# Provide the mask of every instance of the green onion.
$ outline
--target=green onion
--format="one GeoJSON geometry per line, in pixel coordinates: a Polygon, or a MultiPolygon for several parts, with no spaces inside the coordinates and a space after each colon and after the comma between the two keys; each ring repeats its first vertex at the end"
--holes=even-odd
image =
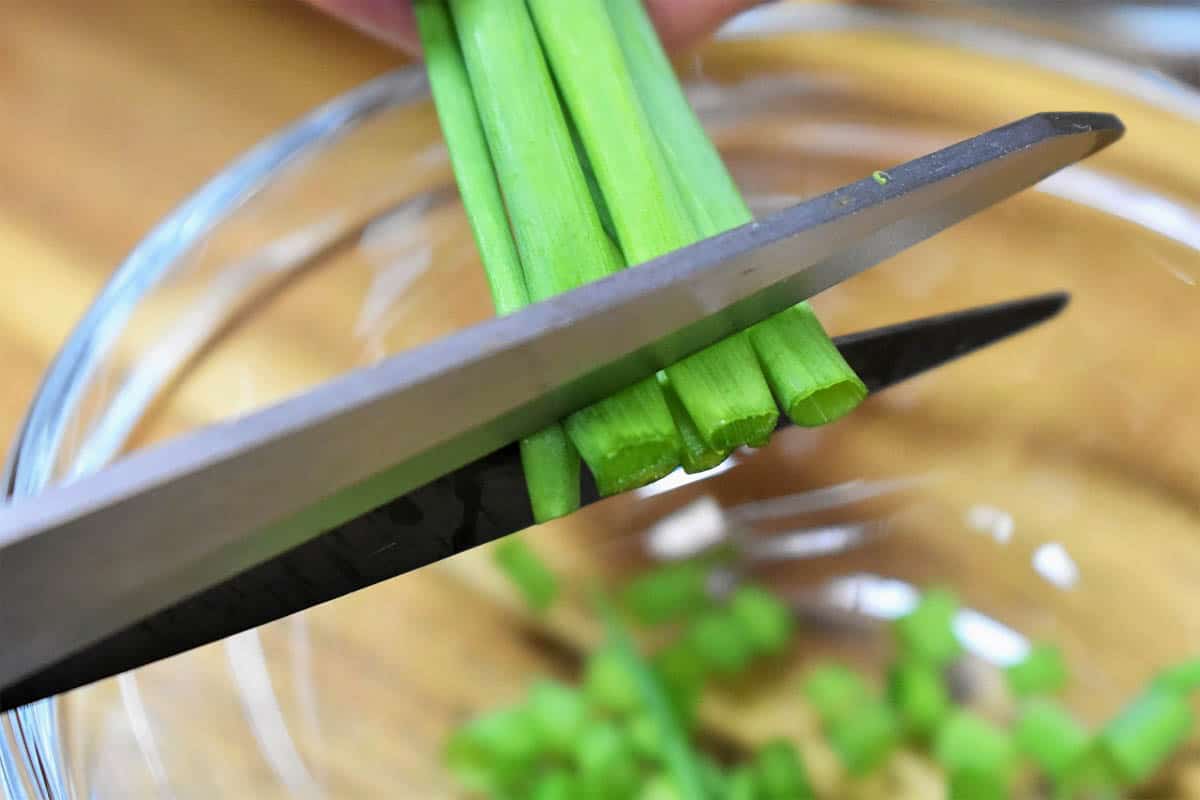
{"type": "Polygon", "coordinates": [[[1008,734],[974,713],[960,709],[951,714],[939,729],[934,746],[935,757],[939,763],[948,768],[968,767],[1006,769],[1012,765],[1015,752],[1012,739],[1008,734]]]}
{"type": "Polygon", "coordinates": [[[922,662],[902,662],[891,666],[888,677],[888,697],[909,732],[919,737],[930,736],[943,721],[951,706],[950,696],[941,672],[936,668],[922,662]]]}
{"type": "MultiPolygon", "coordinates": [[[[676,185],[700,236],[711,236],[752,221],[753,216],[721,158],[692,109],[640,0],[606,0],[609,13],[643,109],[653,110],[654,131],[676,185]]],[[[866,397],[866,389],[812,315],[806,303],[799,305],[799,316],[774,317],[750,328],[750,339],[778,402],[793,421],[802,425],[824,424],[849,412],[866,397]],[[789,337],[800,335],[800,344],[789,337]]]]}
{"type": "Polygon", "coordinates": [[[581,793],[585,798],[632,797],[638,782],[638,773],[629,743],[622,735],[621,730],[612,722],[600,722],[587,727],[578,738],[575,756],[583,789],[581,793]]]}
{"type": "Polygon", "coordinates": [[[633,717],[628,726],[628,738],[635,753],[645,761],[651,763],[660,763],[662,756],[662,743],[663,735],[657,723],[653,717],[644,712],[633,717]]]}
{"type": "Polygon", "coordinates": [[[540,680],[531,687],[527,704],[527,712],[544,750],[551,753],[562,755],[570,752],[576,739],[587,723],[587,705],[578,690],[550,680],[540,680]]]}
{"type": "Polygon", "coordinates": [[[730,602],[730,611],[740,627],[744,637],[757,654],[776,654],[785,649],[791,639],[795,627],[792,613],[775,595],[758,586],[744,585],[735,592],[730,602]]]}
{"type": "MultiPolygon", "coordinates": [[[[642,263],[701,238],[683,203],[634,84],[602,0],[572,0],[568,8],[559,0],[529,0],[529,5],[566,104],[577,127],[613,221],[626,263],[642,263]]],[[[778,414],[769,388],[757,364],[749,341],[736,335],[668,367],[665,372],[704,440],[714,449],[728,449],[750,442],[764,442],[775,428],[778,414]]]]}
{"type": "Polygon", "coordinates": [[[698,615],[690,624],[687,631],[687,641],[692,650],[704,665],[713,672],[724,675],[732,675],[746,667],[752,656],[751,646],[737,618],[726,609],[715,609],[698,615]]]}
{"type": "Polygon", "coordinates": [[[1010,795],[1008,780],[1002,776],[990,771],[967,768],[962,768],[950,772],[948,779],[948,787],[947,796],[948,800],[1007,800],[1010,795]]]}
{"type": "Polygon", "coordinates": [[[654,672],[643,660],[616,614],[604,598],[600,597],[596,602],[608,634],[608,646],[623,659],[628,671],[634,678],[639,692],[642,707],[656,722],[662,737],[661,744],[663,761],[681,795],[684,800],[704,800],[706,794],[698,758],[692,749],[686,733],[680,726],[667,693],[654,672]]]}
{"type": "Polygon", "coordinates": [[[579,789],[576,778],[564,770],[560,769],[548,773],[537,779],[529,796],[530,800],[576,800],[579,796],[579,789]]]}
{"type": "Polygon", "coordinates": [[[1167,689],[1182,693],[1192,692],[1200,689],[1200,657],[1163,670],[1155,679],[1155,687],[1167,689]]]}
{"type": "Polygon", "coordinates": [[[447,743],[443,758],[449,771],[467,790],[482,792],[503,792],[521,783],[528,775],[539,754],[539,740],[530,718],[524,709],[516,708],[496,711],[473,720],[452,734],[447,743]]]}
{"type": "Polygon", "coordinates": [[[653,666],[667,695],[676,718],[683,727],[689,727],[694,719],[707,673],[707,669],[704,663],[687,641],[680,639],[655,654],[653,666]]]}
{"type": "MultiPolygon", "coordinates": [[[[451,0],[456,30],[521,261],[530,298],[536,302],[605,277],[623,267],[622,258],[606,234],[595,207],[529,13],[522,0],[451,0]]],[[[565,431],[591,469],[601,494],[617,493],[655,480],[676,468],[681,442],[656,380],[651,377],[565,419],[565,431]]]]}
{"type": "Polygon", "coordinates": [[[774,739],[758,750],[754,757],[753,765],[759,797],[763,800],[807,800],[814,796],[805,768],[798,752],[792,743],[783,739],[774,739]]]}
{"type": "Polygon", "coordinates": [[[640,696],[635,677],[631,674],[626,658],[613,647],[606,646],[591,654],[587,662],[584,681],[585,693],[588,699],[594,707],[608,713],[624,716],[638,711],[640,707],[640,696]]]}
{"type": "Polygon", "coordinates": [[[1022,705],[1014,731],[1014,738],[1018,750],[1027,756],[1046,774],[1057,780],[1063,777],[1080,763],[1089,747],[1090,737],[1086,730],[1060,706],[1048,700],[1032,699],[1022,705]]]}
{"type": "Polygon", "coordinates": [[[656,774],[645,782],[636,796],[636,800],[684,800],[684,797],[669,774],[656,774]]]}
{"type": "MultiPolygon", "coordinates": [[[[423,43],[429,80],[459,189],[487,277],[498,316],[507,315],[531,303],[520,261],[512,236],[466,69],[455,36],[452,21],[443,0],[422,0],[415,5],[416,18],[423,43]]],[[[561,425],[557,423],[521,441],[520,449],[534,520],[541,522],[571,513],[580,506],[579,457],[561,425]]]]}
{"type": "Polygon", "coordinates": [[[845,715],[829,728],[828,736],[831,747],[837,754],[849,773],[856,775],[864,775],[876,768],[894,749],[899,742],[901,729],[899,721],[891,708],[880,702],[872,702],[857,709],[854,713],[845,715]]]}
{"type": "Polygon", "coordinates": [[[820,665],[811,670],[804,682],[803,691],[805,698],[813,708],[823,726],[829,727],[835,725],[842,719],[854,714],[862,707],[872,701],[870,688],[856,672],[840,665],[820,665]]]}
{"type": "Polygon", "coordinates": [[[696,474],[711,469],[725,460],[729,453],[728,449],[713,449],[705,440],[672,385],[666,373],[660,371],[657,376],[665,398],[670,409],[682,441],[681,461],[686,474],[696,474]]]}
{"type": "Polygon", "coordinates": [[[1194,722],[1194,714],[1186,697],[1174,691],[1152,688],[1128,706],[1104,728],[1100,735],[1100,746],[1114,767],[1118,777],[1126,783],[1136,783],[1150,776],[1190,735],[1194,722]]]}
{"type": "Polygon", "coordinates": [[[497,543],[492,549],[493,561],[509,578],[516,586],[530,607],[538,612],[547,610],[558,594],[558,582],[556,577],[530,547],[517,536],[510,536],[497,543]]]}
{"type": "Polygon", "coordinates": [[[954,595],[947,591],[934,589],[926,592],[914,610],[894,623],[893,629],[902,655],[906,660],[922,661],[934,666],[943,666],[955,658],[961,651],[961,645],[954,632],[953,625],[958,609],[958,602],[954,595]]]}
{"type": "Polygon", "coordinates": [[[1039,644],[1033,648],[1024,660],[1007,668],[1006,675],[1008,684],[1013,693],[1021,697],[1039,694],[1051,694],[1062,690],[1066,685],[1068,676],[1066,666],[1059,648],[1050,644],[1039,644]]]}
{"type": "Polygon", "coordinates": [[[759,797],[756,776],[751,766],[743,765],[734,769],[730,774],[726,784],[726,792],[724,800],[755,800],[759,797]]]}
{"type": "Polygon", "coordinates": [[[668,565],[647,572],[633,579],[622,590],[620,598],[623,607],[632,614],[637,621],[645,625],[656,625],[676,619],[708,604],[707,581],[707,569],[704,564],[694,561],[687,561],[668,565]]]}

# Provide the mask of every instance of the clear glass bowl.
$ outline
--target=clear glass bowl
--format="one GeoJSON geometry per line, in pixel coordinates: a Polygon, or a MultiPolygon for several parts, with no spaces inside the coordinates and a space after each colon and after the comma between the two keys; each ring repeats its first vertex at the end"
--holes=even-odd
{"type": "MultiPolygon", "coordinates": [[[[1200,339],[1200,95],[1152,74],[1061,43],[934,16],[781,5],[759,9],[728,25],[720,41],[681,63],[699,110],[758,211],[777,208],[1038,110],[1094,110],[1120,113],[1129,134],[1113,149],[817,298],[822,319],[836,333],[1048,290],[1068,289],[1074,301],[1053,323],[876,397],[848,419],[820,431],[789,431],[766,449],[691,483],[671,480],[522,534],[576,587],[638,569],[653,555],[642,534],[658,525],[655,542],[692,543],[708,517],[698,505],[683,525],[662,520],[705,497],[777,533],[818,524],[851,525],[887,514],[888,534],[836,553],[750,567],[810,613],[815,596],[887,618],[905,608],[912,585],[947,584],[976,612],[962,632],[984,658],[1005,664],[1035,639],[1061,643],[1076,677],[1066,700],[1084,720],[1102,720],[1163,665],[1200,651],[1200,611],[1192,600],[1200,571],[1200,418],[1191,411],[1200,387],[1193,344],[1200,339]],[[883,504],[849,501],[858,489],[898,479],[906,488],[883,504]],[[797,496],[787,517],[749,502],[797,496]]],[[[94,470],[120,453],[275,401],[352,368],[489,317],[489,300],[419,67],[382,77],[323,108],[238,161],[160,225],[125,262],[54,361],[13,451],[6,489],[15,496],[94,470]]],[[[598,632],[581,601],[570,600],[546,618],[529,618],[490,563],[485,548],[259,629],[0,718],[0,765],[8,797],[442,797],[454,792],[438,761],[442,738],[462,716],[507,702],[540,673],[570,675],[598,632]]],[[[812,723],[793,708],[795,665],[718,695],[703,711],[708,730],[732,744],[749,744],[775,732],[805,736],[812,723]]],[[[871,665],[886,654],[878,634],[832,635],[815,623],[801,639],[795,663],[828,651],[871,665]]],[[[829,788],[837,778],[814,750],[814,780],[829,788]]]]}

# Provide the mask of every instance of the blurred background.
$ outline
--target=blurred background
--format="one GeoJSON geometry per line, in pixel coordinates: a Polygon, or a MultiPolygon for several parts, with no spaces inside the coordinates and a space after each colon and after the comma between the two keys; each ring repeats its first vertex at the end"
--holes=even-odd
{"type": "MultiPolygon", "coordinates": [[[[439,764],[445,734],[469,715],[511,700],[538,674],[573,680],[599,629],[579,602],[533,624],[521,600],[485,553],[471,555],[140,674],[108,683],[65,711],[61,729],[22,730],[16,717],[0,723],[0,743],[26,742],[25,761],[14,768],[30,792],[11,797],[452,797],[452,785],[439,764]],[[67,765],[37,768],[36,738],[67,765]]],[[[0,21],[0,442],[16,439],[46,366],[119,262],[168,211],[247,149],[319,105],[405,63],[404,57],[300,3],[289,0],[46,0],[4,4],[0,21]]],[[[1084,669],[1071,705],[1085,718],[1112,712],[1158,666],[1139,659],[1139,634],[1165,658],[1200,651],[1198,613],[1171,615],[1188,597],[1196,544],[1178,532],[1196,530],[1195,425],[1170,426],[1194,402],[1188,383],[1171,384],[1148,412],[1132,422],[1102,402],[1087,423],[1094,440],[1150,432],[1161,448],[1095,444],[1118,481],[1123,464],[1156,469],[1149,513],[1116,501],[1085,515],[1086,498],[1060,503],[1066,491],[1050,471],[1006,485],[1023,457],[992,442],[963,453],[992,498],[1008,498],[1012,505],[972,504],[966,526],[981,532],[987,547],[1007,543],[1013,522],[1003,509],[1026,505],[1046,526],[1085,518],[1098,541],[1153,520],[1162,540],[1150,536],[1136,565],[1121,550],[1101,548],[1088,565],[1100,579],[1065,602],[1064,618],[1087,621],[1065,629],[1037,605],[1020,619],[1029,629],[1055,631],[1076,657],[1094,647],[1108,624],[1130,633],[1109,644],[1118,655],[1110,671],[1084,669]],[[1120,594],[1136,589],[1151,597],[1136,616],[1120,594]],[[1130,574],[1155,577],[1134,587],[1130,574]],[[1157,635],[1139,629],[1152,617],[1157,635]]],[[[1087,267],[1132,242],[1173,277],[1147,291],[1158,300],[1123,305],[1130,283],[1098,281],[1094,309],[1126,308],[1139,326],[1160,324],[1184,340],[1196,332],[1195,298],[1179,293],[1196,285],[1194,205],[1139,239],[1130,230],[1153,204],[1115,214],[1113,227],[1091,212],[1030,200],[936,250],[921,250],[925,263],[980,261],[980,250],[1011,263],[1054,261],[1028,285],[1014,278],[1004,293],[978,276],[939,293],[929,313],[1092,278],[1087,267]],[[1095,237],[1062,237],[1055,225],[1097,225],[1095,237]],[[1029,233],[1018,244],[1004,226],[1019,221],[1029,233]]],[[[1148,87],[1161,76],[1200,87],[1200,9],[1196,3],[814,1],[794,4],[819,11],[818,25],[851,27],[861,13],[929,15],[958,32],[975,27],[1073,46],[1120,61],[1148,87]]],[[[1072,85],[1055,94],[1034,73],[990,81],[987,99],[973,96],[969,79],[945,94],[967,110],[961,121],[904,95],[903,68],[873,67],[870,51],[845,55],[836,37],[799,63],[829,74],[874,78],[878,84],[841,105],[829,105],[865,126],[910,113],[915,133],[896,147],[899,152],[1027,113],[1052,97],[1107,103],[1110,98],[1072,85]]],[[[825,470],[793,470],[813,444],[792,438],[714,492],[727,508],[861,477],[861,463],[881,463],[879,473],[940,464],[918,441],[889,436],[888,417],[921,395],[905,393],[827,446],[825,470]]],[[[549,526],[523,536],[556,570],[581,581],[632,573],[647,555],[630,537],[649,529],[705,493],[691,490],[596,508],[571,526],[549,526]]],[[[1145,109],[1129,99],[1129,113],[1152,132],[1109,163],[1114,175],[1144,176],[1172,197],[1199,204],[1197,168],[1183,158],[1194,119],[1145,109]]],[[[1037,586],[1071,581],[1075,565],[1047,536],[1020,546],[1023,574],[1014,578],[995,566],[999,550],[922,551],[911,578],[939,577],[963,565],[980,578],[1000,574],[995,607],[1016,607],[1037,586]]],[[[1031,398],[1019,386],[1041,361],[1036,344],[973,372],[979,386],[918,439],[955,441],[972,424],[956,411],[992,413],[986,382],[1001,374],[1019,387],[1002,397],[1045,423],[1011,435],[1034,447],[1039,435],[1052,436],[1073,411],[1031,398]]],[[[762,190],[758,207],[819,191],[863,173],[864,162],[886,158],[889,147],[854,159],[826,154],[828,166],[799,177],[775,172],[775,150],[758,157],[755,132],[772,131],[771,123],[729,135],[740,176],[762,190]]],[[[810,732],[815,723],[771,696],[734,685],[707,711],[714,752],[744,748],[779,730],[810,732]]],[[[314,288],[277,314],[294,327],[262,328],[251,338],[263,363],[288,364],[301,384],[322,373],[299,365],[279,335],[342,314],[314,288]]],[[[257,404],[209,375],[145,432],[144,441],[257,404]]],[[[860,313],[839,314],[838,297],[824,306],[840,331],[912,317],[877,291],[860,313]]],[[[734,79],[763,65],[736,46],[704,61],[681,58],[691,77],[734,79]]],[[[939,788],[920,762],[898,764],[882,796],[938,797],[939,788]]],[[[1143,797],[1200,797],[1200,770],[1182,758],[1181,777],[1150,785],[1143,797]]],[[[806,752],[815,782],[836,797],[838,770],[828,753],[806,752]]],[[[932,81],[959,63],[914,52],[914,68],[932,81]]],[[[842,566],[851,571],[868,564],[898,563],[906,556],[891,545],[842,566]]],[[[829,644],[823,652],[874,664],[872,648],[829,644]]],[[[1106,392],[1081,377],[1062,391],[1079,400],[1106,392]]],[[[437,303],[416,318],[415,336],[434,335],[437,303]]],[[[712,521],[703,503],[684,521],[689,531],[712,521]]],[[[1188,372],[1190,361],[1162,361],[1161,372],[1188,372]]],[[[487,311],[471,299],[457,325],[487,311]]],[[[1139,363],[1084,360],[1089,370],[1139,363]]],[[[811,525],[840,523],[838,515],[813,517],[811,525]]],[[[1107,332],[1087,328],[1096,350],[1107,332]]],[[[837,95],[836,80],[814,90],[837,95]]]]}

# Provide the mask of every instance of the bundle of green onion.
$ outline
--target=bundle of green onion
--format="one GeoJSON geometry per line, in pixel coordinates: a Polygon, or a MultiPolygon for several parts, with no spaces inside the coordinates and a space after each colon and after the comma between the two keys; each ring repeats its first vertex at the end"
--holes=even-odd
{"type": "MultiPolygon", "coordinates": [[[[639,0],[416,0],[415,5],[432,91],[460,191],[488,279],[497,313],[502,315],[752,220],[751,212],[693,112],[639,0]]],[[[797,424],[812,426],[838,419],[860,403],[867,391],[837,351],[808,305],[802,304],[689,357],[521,442],[522,457],[534,515],[540,521],[567,514],[579,505],[579,458],[588,465],[602,494],[612,494],[657,480],[681,464],[689,472],[712,468],[739,445],[763,446],[775,428],[780,408],[797,424]]]]}

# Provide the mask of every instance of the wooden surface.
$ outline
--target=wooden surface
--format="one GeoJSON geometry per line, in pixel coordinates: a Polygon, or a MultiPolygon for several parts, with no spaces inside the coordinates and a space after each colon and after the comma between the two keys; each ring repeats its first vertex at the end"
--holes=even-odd
{"type": "MultiPolygon", "coordinates": [[[[1031,196],[1009,204],[821,300],[822,314],[839,331],[1066,285],[1077,298],[1063,324],[874,402],[854,422],[819,436],[792,433],[712,491],[726,503],[862,477],[936,473],[940,481],[907,520],[904,536],[838,563],[838,569],[886,569],[913,581],[952,581],[971,602],[1033,634],[1062,640],[1081,677],[1071,702],[1085,718],[1103,719],[1163,662],[1200,649],[1194,586],[1200,571],[1196,342],[1200,335],[1196,251],[1050,198],[1031,196]],[[1040,547],[1063,543],[1080,568],[1080,589],[1056,591],[1029,566],[1040,547]],[[1007,509],[1018,525],[1011,545],[980,539],[962,521],[980,503],[1007,509]]],[[[48,0],[8,5],[0,33],[0,303],[0,440],[9,441],[48,361],[116,263],[165,212],[244,149],[314,106],[400,63],[395,55],[291,2],[222,0],[187,2],[48,0]]],[[[483,554],[478,552],[243,637],[90,689],[69,706],[64,734],[76,781],[114,797],[316,796],[320,784],[330,797],[442,797],[449,791],[436,759],[442,736],[462,716],[515,698],[533,674],[571,675],[597,630],[576,602],[546,620],[528,621],[483,554]]],[[[903,115],[919,134],[953,118],[969,132],[1055,106],[1120,108],[1131,137],[1103,165],[1192,201],[1200,196],[1200,168],[1184,146],[1196,129],[1135,101],[976,59],[965,64],[950,50],[909,61],[905,44],[884,36],[850,39],[832,34],[782,56],[732,46],[712,55],[703,68],[730,78],[783,63],[808,70],[831,96],[843,71],[859,80],[857,101],[813,106],[810,127],[765,123],[722,138],[742,177],[767,192],[810,194],[869,171],[870,141],[856,158],[835,153],[802,175],[787,166],[789,154],[820,152],[835,121],[839,137],[903,115]],[[945,112],[931,111],[916,86],[937,87],[945,112]],[[979,94],[983,74],[994,93],[979,94]]],[[[230,342],[238,358],[198,370],[154,420],[147,438],[239,410],[224,369],[231,363],[278,391],[344,366],[338,345],[322,343],[321,326],[354,319],[363,286],[331,299],[318,282],[300,286],[271,310],[277,327],[251,327],[230,342]]],[[[529,535],[576,587],[636,562],[627,537],[699,490],[642,503],[616,502],[529,535]]],[[[782,694],[732,687],[705,710],[710,728],[734,746],[812,728],[802,711],[778,699],[794,694],[794,675],[780,666],[770,678],[782,694]]],[[[448,316],[428,302],[407,333],[421,338],[483,312],[468,307],[448,316]]],[[[416,289],[436,298],[463,274],[441,268],[416,289]]],[[[813,751],[817,780],[832,787],[836,770],[813,751]]],[[[896,774],[923,781],[920,767],[901,762],[896,774]]],[[[771,578],[785,583],[814,577],[803,569],[771,578]]],[[[470,259],[461,236],[449,262],[470,259]]]]}

